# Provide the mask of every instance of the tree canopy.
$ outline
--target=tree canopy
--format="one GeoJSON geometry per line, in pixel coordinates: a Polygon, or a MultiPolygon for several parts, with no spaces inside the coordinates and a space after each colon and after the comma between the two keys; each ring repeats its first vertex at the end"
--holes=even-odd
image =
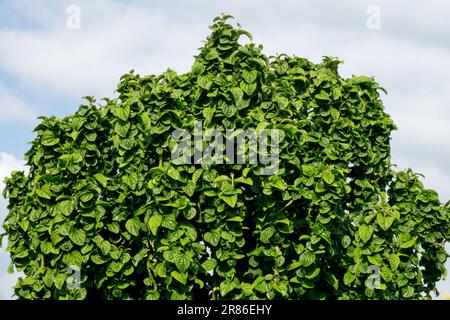
{"type": "Polygon", "coordinates": [[[448,256],[444,247],[449,238],[450,208],[440,202],[436,191],[424,188],[419,175],[411,170],[395,171],[390,156],[390,133],[397,128],[384,109],[380,96],[384,89],[372,78],[360,75],[345,79],[338,74],[339,59],[326,57],[319,63],[284,54],[268,57],[263,53],[261,45],[239,43],[240,36],[252,37],[248,32],[227,22],[230,17],[221,15],[214,20],[211,33],[200,50],[189,73],[179,74],[170,69],[160,75],[139,76],[132,71],[122,76],[117,88],[117,97],[98,102],[90,96],[75,114],[60,118],[43,116],[35,130],[37,135],[26,155],[29,173],[15,171],[6,181],[4,195],[8,200],[8,214],[3,224],[12,260],[11,270],[23,271],[14,292],[21,299],[406,299],[430,298],[436,284],[446,273],[444,264],[448,256]],[[204,129],[213,128],[221,130],[270,129],[280,132],[278,170],[272,175],[261,174],[261,163],[218,164],[176,163],[171,156],[174,145],[171,132],[178,129],[194,130],[195,121],[201,121],[204,129]],[[80,274],[76,286],[68,286],[74,274],[80,274]]]}

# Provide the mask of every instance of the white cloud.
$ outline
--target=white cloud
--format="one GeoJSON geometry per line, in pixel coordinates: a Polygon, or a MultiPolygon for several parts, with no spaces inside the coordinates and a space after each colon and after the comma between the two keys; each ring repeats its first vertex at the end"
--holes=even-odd
{"type": "MultiPolygon", "coordinates": [[[[88,95],[111,96],[121,75],[134,68],[141,73],[160,73],[169,67],[183,71],[187,70],[203,37],[202,30],[194,25],[184,26],[171,23],[169,18],[146,6],[140,7],[129,5],[124,9],[119,3],[102,1],[96,3],[80,1],[81,15],[81,30],[70,30],[66,28],[64,19],[67,17],[64,6],[46,3],[60,14],[53,14],[45,29],[0,29],[0,66],[18,78],[23,85],[37,94],[55,94],[73,98],[88,95]]],[[[202,29],[207,30],[206,26],[202,29]]]]}
{"type": "MultiPolygon", "coordinates": [[[[81,9],[81,30],[67,30],[66,25],[68,2],[41,1],[38,5],[33,1],[16,1],[2,9],[37,24],[37,28],[10,29],[4,28],[0,32],[0,66],[20,80],[23,85],[39,94],[57,94],[77,98],[84,95],[110,96],[120,76],[132,68],[142,73],[158,73],[169,67],[182,71],[187,70],[198,47],[209,31],[205,28],[219,12],[231,13],[271,52],[289,52],[308,57],[318,58],[325,54],[336,55],[347,61],[348,66],[343,67],[351,73],[367,70],[377,76],[394,70],[422,75],[408,69],[425,64],[435,66],[439,60],[429,53],[441,46],[440,35],[449,33],[450,27],[444,14],[450,5],[436,0],[425,3],[405,1],[378,1],[382,14],[382,30],[372,31],[366,29],[367,6],[373,3],[367,0],[356,3],[348,0],[337,3],[326,1],[309,2],[288,0],[263,5],[258,1],[209,1],[188,2],[175,4],[179,11],[175,14],[170,10],[173,4],[157,5],[141,1],[126,4],[113,1],[80,1],[76,2],[81,9]],[[424,19],[423,12],[429,12],[433,19],[424,19]],[[431,45],[422,45],[431,38],[435,40],[431,45]]],[[[397,77],[385,77],[386,81],[397,77]]],[[[448,50],[441,50],[448,55],[448,50]]]]}
{"type": "Polygon", "coordinates": [[[9,121],[29,121],[31,122],[35,120],[36,116],[35,110],[30,107],[24,102],[21,100],[3,85],[0,82],[0,122],[9,121]]]}

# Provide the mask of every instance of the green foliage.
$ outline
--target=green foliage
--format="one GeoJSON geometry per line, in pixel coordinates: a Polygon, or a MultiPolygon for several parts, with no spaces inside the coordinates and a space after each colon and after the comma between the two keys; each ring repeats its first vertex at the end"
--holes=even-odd
{"type": "Polygon", "coordinates": [[[385,112],[379,96],[380,86],[371,78],[361,76],[344,79],[336,72],[340,61],[328,57],[318,64],[293,56],[265,57],[260,46],[239,44],[238,39],[248,33],[227,23],[227,17],[218,17],[211,28],[212,32],[197,56],[190,72],[180,75],[170,70],[161,75],[138,76],[132,72],[122,77],[117,89],[118,97],[97,105],[92,97],[74,114],[61,119],[41,117],[42,121],[36,128],[37,136],[26,155],[30,173],[15,172],[6,181],[5,195],[9,201],[5,227],[13,268],[26,274],[15,286],[16,296],[27,299],[207,299],[211,290],[212,298],[247,299],[405,299],[428,298],[446,272],[444,266],[447,256],[443,245],[449,238],[449,206],[441,204],[435,191],[424,189],[418,175],[409,170],[395,173],[391,167],[389,138],[396,125],[385,112]],[[174,164],[170,156],[170,135],[174,129],[186,128],[192,132],[195,120],[202,120],[206,128],[232,129],[261,128],[281,130],[279,170],[275,176],[261,175],[256,164],[212,165],[174,164]],[[71,290],[65,285],[68,265],[81,269],[81,289],[71,290]],[[380,286],[373,288],[365,286],[373,265],[380,267],[380,286]]]}

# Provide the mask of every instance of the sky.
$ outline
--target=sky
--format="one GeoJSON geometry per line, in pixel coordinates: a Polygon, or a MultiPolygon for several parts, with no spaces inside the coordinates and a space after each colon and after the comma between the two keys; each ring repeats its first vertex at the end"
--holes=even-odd
{"type": "MultiPolygon", "coordinates": [[[[271,1],[251,0],[116,1],[112,0],[81,1],[11,0],[0,0],[0,181],[13,170],[24,168],[23,154],[27,151],[40,115],[59,117],[73,113],[82,102],[82,96],[112,97],[120,76],[132,69],[141,75],[158,74],[170,68],[180,73],[188,71],[199,48],[209,33],[208,27],[219,13],[232,14],[242,27],[253,34],[255,43],[263,44],[266,55],[282,53],[304,57],[319,63],[322,56],[333,56],[345,61],[338,72],[345,78],[355,75],[373,76],[389,93],[382,98],[387,111],[399,128],[392,134],[392,161],[401,169],[410,168],[423,174],[425,187],[435,189],[444,203],[450,199],[450,111],[450,24],[448,18],[450,2],[439,0],[418,1],[414,0],[381,1],[351,0],[326,1],[284,0],[271,1]]],[[[5,272],[10,261],[8,253],[0,248],[0,299],[10,299],[17,274],[10,275],[5,272]]],[[[450,279],[439,283],[438,289],[450,294],[450,279]]],[[[0,199],[0,222],[4,219],[6,212],[6,200],[0,199]]],[[[0,192],[4,185],[0,183],[0,192]]]]}

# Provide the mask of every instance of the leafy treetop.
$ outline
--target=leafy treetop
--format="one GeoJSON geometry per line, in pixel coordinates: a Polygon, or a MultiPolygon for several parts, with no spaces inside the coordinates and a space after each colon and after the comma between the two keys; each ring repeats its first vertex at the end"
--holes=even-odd
{"type": "Polygon", "coordinates": [[[118,96],[99,105],[89,96],[76,113],[63,118],[43,117],[36,128],[37,136],[26,155],[30,173],[15,172],[7,179],[4,194],[8,199],[8,214],[4,222],[13,269],[25,273],[15,286],[15,295],[24,299],[316,299],[405,299],[428,298],[446,272],[444,266],[447,256],[444,245],[449,238],[450,206],[441,204],[435,191],[424,188],[417,174],[410,170],[395,172],[390,161],[390,134],[396,127],[384,108],[379,94],[383,89],[371,78],[359,75],[344,80],[338,73],[339,60],[327,57],[317,64],[296,56],[283,55],[267,57],[255,43],[241,45],[238,39],[251,34],[226,22],[229,16],[215,18],[212,30],[189,72],[180,75],[171,69],[160,75],[139,76],[133,72],[123,75],[117,88],[118,96]],[[172,130],[183,128],[192,130],[196,120],[203,121],[204,128],[232,129],[263,128],[281,130],[279,170],[275,175],[261,175],[255,164],[214,165],[176,164],[170,158],[172,130]],[[68,266],[80,270],[80,289],[67,286],[68,266]],[[380,279],[374,279],[374,270],[379,270],[380,279]]]}

